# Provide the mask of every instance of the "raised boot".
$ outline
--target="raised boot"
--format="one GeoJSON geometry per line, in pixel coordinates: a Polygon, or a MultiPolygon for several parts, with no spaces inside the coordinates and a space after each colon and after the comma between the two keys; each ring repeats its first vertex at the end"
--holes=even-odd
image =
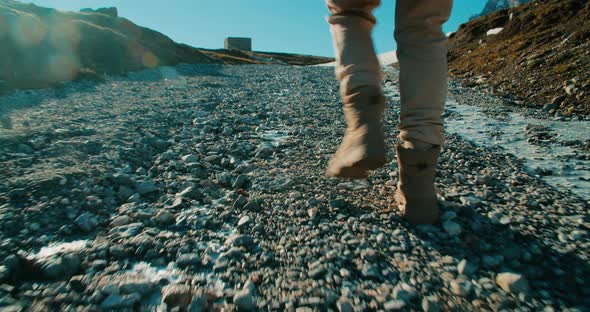
{"type": "Polygon", "coordinates": [[[410,224],[435,224],[439,219],[440,215],[434,183],[435,179],[437,163],[441,150],[440,146],[434,146],[426,150],[404,148],[399,143],[396,147],[399,173],[399,180],[396,193],[396,202],[402,214],[410,224]]]}
{"type": "Polygon", "coordinates": [[[387,162],[385,142],[385,137],[383,127],[383,114],[385,109],[386,101],[379,87],[360,87],[352,92],[352,94],[343,97],[343,110],[347,125],[343,140],[340,146],[329,162],[326,173],[328,176],[355,179],[361,179],[368,177],[368,170],[376,169],[382,166],[387,162]]]}

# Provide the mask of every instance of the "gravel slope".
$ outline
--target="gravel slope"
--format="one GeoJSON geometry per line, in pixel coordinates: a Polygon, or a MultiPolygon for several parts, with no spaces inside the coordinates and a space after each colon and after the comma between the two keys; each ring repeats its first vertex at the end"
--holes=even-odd
{"type": "MultiPolygon", "coordinates": [[[[0,139],[0,308],[62,310],[68,307],[96,310],[157,310],[178,306],[192,310],[229,308],[271,310],[496,310],[586,310],[590,308],[589,217],[587,202],[552,188],[527,172],[517,157],[481,147],[451,134],[442,156],[437,183],[444,212],[442,225],[411,227],[401,219],[391,203],[397,167],[393,162],[361,184],[325,178],[322,172],[344,129],[332,68],[311,67],[198,65],[156,69],[108,79],[103,84],[71,83],[57,90],[21,91],[0,99],[2,113],[0,139]]],[[[397,116],[398,96],[390,100],[387,121],[392,148],[397,116]]]]}

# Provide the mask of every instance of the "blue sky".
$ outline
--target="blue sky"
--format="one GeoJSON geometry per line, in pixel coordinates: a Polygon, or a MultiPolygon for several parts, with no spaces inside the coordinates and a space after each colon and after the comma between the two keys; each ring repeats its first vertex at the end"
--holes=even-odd
{"type": "MultiPolygon", "coordinates": [[[[333,56],[333,50],[328,26],[325,20],[328,12],[323,0],[32,0],[23,2],[32,2],[40,6],[49,7],[70,11],[88,7],[95,8],[99,7],[116,6],[120,15],[129,19],[135,23],[162,32],[176,41],[204,48],[223,48],[223,38],[229,36],[244,36],[253,38],[253,49],[259,51],[274,51],[329,56],[333,56]]],[[[382,0],[382,5],[375,12],[378,22],[374,32],[375,47],[378,53],[394,50],[393,32],[395,0],[382,0]]],[[[456,30],[460,24],[468,20],[471,15],[481,12],[486,0],[455,0],[451,18],[444,27],[445,32],[456,30]]]]}

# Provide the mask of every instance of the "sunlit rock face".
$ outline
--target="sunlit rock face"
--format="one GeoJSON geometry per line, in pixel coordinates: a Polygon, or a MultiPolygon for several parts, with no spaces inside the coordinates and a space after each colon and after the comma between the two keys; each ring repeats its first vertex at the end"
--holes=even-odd
{"type": "Polygon", "coordinates": [[[73,80],[92,72],[98,79],[104,74],[119,74],[145,68],[152,68],[162,65],[170,65],[182,62],[191,63],[207,62],[209,58],[195,48],[176,43],[168,37],[158,32],[137,25],[124,18],[120,18],[116,8],[85,9],[80,12],[65,12],[10,0],[0,0],[0,82],[13,88],[41,88],[51,86],[63,81],[73,80]]]}

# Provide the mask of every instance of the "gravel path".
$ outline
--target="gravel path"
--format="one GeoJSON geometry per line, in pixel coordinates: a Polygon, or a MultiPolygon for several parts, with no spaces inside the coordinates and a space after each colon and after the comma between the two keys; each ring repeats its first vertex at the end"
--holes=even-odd
{"type": "MultiPolygon", "coordinates": [[[[351,182],[324,178],[323,171],[345,127],[332,68],[267,66],[208,66],[165,68],[109,78],[102,84],[68,84],[57,90],[28,91],[1,98],[0,141],[0,309],[23,310],[64,310],[68,307],[95,310],[173,310],[175,306],[192,311],[211,309],[324,311],[463,310],[558,310],[581,311],[590,309],[590,236],[589,206],[586,201],[545,184],[538,175],[531,175],[514,155],[476,145],[450,134],[440,162],[437,182],[444,214],[440,225],[412,227],[402,220],[392,204],[396,173],[395,162],[371,175],[367,181],[351,182]]],[[[390,98],[387,123],[393,148],[399,97],[390,98]]]]}

